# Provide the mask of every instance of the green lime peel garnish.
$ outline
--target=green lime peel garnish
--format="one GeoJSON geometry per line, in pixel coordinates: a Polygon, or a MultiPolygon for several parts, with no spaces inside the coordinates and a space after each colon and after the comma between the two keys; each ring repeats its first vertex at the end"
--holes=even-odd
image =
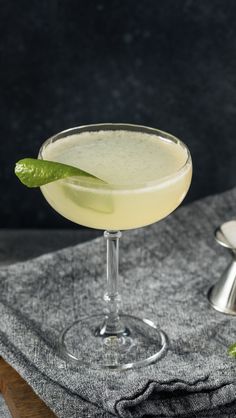
{"type": "Polygon", "coordinates": [[[229,347],[227,351],[229,356],[236,358],[236,343],[233,344],[229,347]]]}
{"type": "Polygon", "coordinates": [[[15,168],[15,174],[23,184],[30,188],[39,187],[54,181],[70,177],[77,176],[91,178],[96,179],[105,183],[104,181],[93,175],[76,167],[56,162],[50,161],[31,158],[26,158],[17,162],[15,168]]]}

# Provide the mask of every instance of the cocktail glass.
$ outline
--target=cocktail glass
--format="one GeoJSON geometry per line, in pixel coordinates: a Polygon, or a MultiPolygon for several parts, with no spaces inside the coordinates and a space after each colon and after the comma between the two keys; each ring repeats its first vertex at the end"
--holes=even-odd
{"type": "Polygon", "coordinates": [[[68,360],[78,365],[82,364],[94,368],[128,369],[147,365],[161,358],[167,347],[167,336],[150,320],[121,313],[121,297],[118,290],[118,267],[120,230],[133,229],[154,223],[165,217],[177,207],[185,197],[191,182],[192,170],[191,156],[185,144],[174,136],[156,129],[137,125],[125,124],[98,124],[73,128],[59,133],[45,141],[39,152],[39,159],[60,161],[75,166],[77,155],[79,167],[91,159],[96,170],[90,174],[98,175],[100,171],[110,174],[118,167],[117,174],[114,181],[102,182],[90,178],[74,177],[56,181],[41,187],[42,192],[49,203],[56,211],[71,221],[85,226],[104,230],[104,235],[107,245],[107,290],[104,296],[105,310],[95,315],[80,318],[62,331],[59,341],[60,353],[68,360]],[[143,168],[140,152],[144,154],[143,168]],[[139,180],[142,169],[144,181],[139,180]],[[86,159],[81,157],[86,151],[86,159]],[[156,167],[153,158],[157,158],[156,167]],[[127,179],[125,174],[127,166],[127,179]],[[111,137],[113,142],[111,147],[111,137]],[[154,169],[154,179],[152,173],[154,169]]]}

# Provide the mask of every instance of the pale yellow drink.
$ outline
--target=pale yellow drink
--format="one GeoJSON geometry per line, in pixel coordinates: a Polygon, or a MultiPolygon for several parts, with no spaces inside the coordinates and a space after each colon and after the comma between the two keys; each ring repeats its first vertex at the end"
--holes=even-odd
{"type": "Polygon", "coordinates": [[[178,140],[174,138],[170,139],[154,134],[121,130],[103,130],[92,132],[84,132],[65,136],[44,146],[41,152],[42,159],[60,162],[78,167],[104,180],[107,184],[87,178],[74,177],[50,183],[40,188],[49,203],[55,210],[68,219],[78,224],[105,230],[122,230],[135,228],[151,224],[163,218],[173,211],[180,204],[187,192],[191,181],[192,171],[191,159],[185,146],[178,140]]]}

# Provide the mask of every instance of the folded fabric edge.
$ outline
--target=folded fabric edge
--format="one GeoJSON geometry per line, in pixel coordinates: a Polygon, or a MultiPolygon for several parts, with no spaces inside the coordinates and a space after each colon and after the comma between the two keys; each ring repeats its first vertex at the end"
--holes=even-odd
{"type": "Polygon", "coordinates": [[[236,382],[230,382],[226,384],[222,384],[216,385],[210,389],[205,386],[206,379],[198,382],[197,387],[190,384],[179,382],[160,383],[155,381],[150,381],[142,392],[136,396],[132,398],[121,399],[116,402],[115,407],[116,413],[123,418],[134,418],[138,416],[145,416],[148,414],[162,418],[163,416],[174,417],[186,416],[186,414],[197,414],[206,411],[212,410],[232,404],[236,403],[235,394],[236,386],[236,382]]]}
{"type": "Polygon", "coordinates": [[[19,359],[19,354],[14,352],[14,347],[11,343],[7,348],[5,344],[0,344],[0,355],[10,366],[14,368],[25,381],[31,386],[34,391],[56,415],[59,418],[65,418],[65,412],[67,414],[66,418],[76,418],[79,416],[87,416],[84,414],[93,413],[96,418],[111,418],[115,416],[101,408],[101,407],[81,398],[76,394],[72,393],[53,380],[49,378],[43,373],[33,364],[21,353],[19,359]],[[69,409],[66,411],[57,406],[61,404],[60,400],[64,397],[65,399],[64,405],[69,409]],[[32,375],[36,377],[33,380],[31,377],[32,375]],[[55,398],[58,398],[58,402],[55,402],[55,398]]]}

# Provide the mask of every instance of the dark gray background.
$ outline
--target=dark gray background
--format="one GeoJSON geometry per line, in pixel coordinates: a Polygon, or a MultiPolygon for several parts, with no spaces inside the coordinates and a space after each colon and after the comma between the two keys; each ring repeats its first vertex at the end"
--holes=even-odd
{"type": "Polygon", "coordinates": [[[150,125],[170,132],[183,139],[188,145],[193,156],[194,168],[193,182],[187,201],[227,189],[235,184],[236,148],[235,130],[236,122],[236,30],[235,26],[236,0],[172,0],[82,1],[30,0],[12,1],[0,0],[0,59],[0,119],[1,127],[0,150],[1,201],[0,208],[0,227],[29,228],[48,227],[66,228],[74,226],[54,212],[46,203],[38,190],[29,190],[23,187],[13,175],[14,162],[23,157],[36,155],[42,142],[51,135],[61,130],[81,124],[100,122],[128,122],[150,125]]]}

